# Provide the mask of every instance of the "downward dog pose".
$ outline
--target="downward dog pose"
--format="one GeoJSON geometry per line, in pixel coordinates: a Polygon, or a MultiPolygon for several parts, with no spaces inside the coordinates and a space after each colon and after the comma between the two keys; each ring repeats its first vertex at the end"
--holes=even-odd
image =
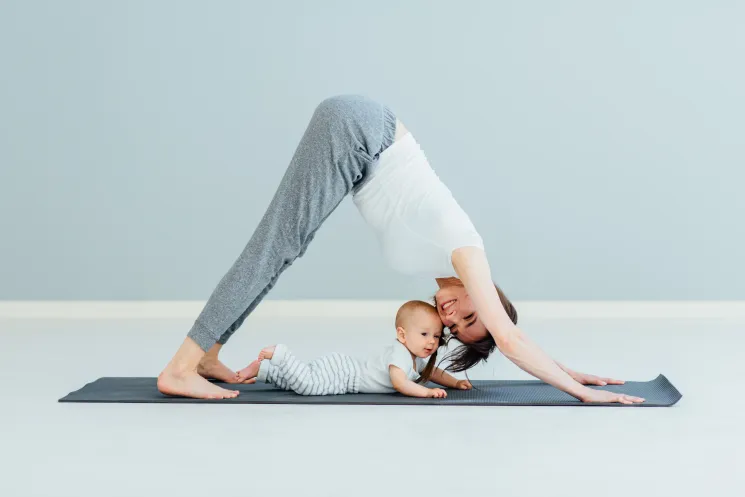
{"type": "Polygon", "coordinates": [[[363,218],[377,234],[385,257],[392,267],[406,274],[425,274],[434,277],[439,287],[434,300],[442,323],[462,345],[452,354],[450,371],[463,371],[486,359],[496,349],[525,371],[584,402],[643,402],[641,398],[585,387],[624,382],[576,372],[552,360],[517,325],[517,311],[501,290],[493,283],[481,236],[446,186],[438,178],[416,140],[388,107],[361,96],[340,96],[327,99],[317,107],[267,211],[239,257],[218,284],[178,351],[158,378],[158,388],[163,394],[202,398],[231,398],[239,395],[237,390],[227,390],[204,379],[209,377],[235,384],[237,375],[219,361],[217,353],[276,283],[282,272],[305,253],[317,230],[349,193],[363,218]]]}

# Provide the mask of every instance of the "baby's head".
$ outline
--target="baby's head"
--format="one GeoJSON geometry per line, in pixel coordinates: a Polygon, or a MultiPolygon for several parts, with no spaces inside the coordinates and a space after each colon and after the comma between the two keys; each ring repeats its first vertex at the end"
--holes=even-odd
{"type": "Polygon", "coordinates": [[[422,301],[415,300],[407,302],[400,307],[397,313],[395,322],[398,341],[402,343],[415,357],[426,358],[436,352],[439,346],[444,345],[443,332],[443,326],[436,309],[432,305],[422,301]]]}
{"type": "Polygon", "coordinates": [[[445,345],[443,334],[444,327],[435,307],[425,302],[416,300],[407,302],[399,308],[396,317],[396,324],[397,339],[415,356],[421,358],[430,357],[425,369],[421,373],[417,383],[427,383],[434,369],[437,356],[438,347],[445,345]]]}

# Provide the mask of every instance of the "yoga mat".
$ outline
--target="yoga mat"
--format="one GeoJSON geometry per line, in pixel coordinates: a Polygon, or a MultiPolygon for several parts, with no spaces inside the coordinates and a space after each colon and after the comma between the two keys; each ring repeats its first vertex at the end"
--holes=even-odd
{"type": "Polygon", "coordinates": [[[602,406],[625,407],[661,407],[674,405],[682,396],[663,374],[655,379],[647,382],[628,381],[623,385],[610,385],[603,387],[591,387],[643,397],[647,401],[640,404],[627,405],[615,403],[583,403],[571,396],[543,382],[534,380],[501,380],[493,381],[479,380],[471,381],[475,389],[467,391],[447,389],[448,397],[444,399],[407,397],[400,394],[351,394],[328,396],[303,396],[277,389],[267,384],[235,385],[219,384],[227,388],[241,391],[240,395],[233,399],[205,400],[165,396],[156,389],[156,378],[138,377],[103,377],[62,398],[60,402],[133,403],[217,403],[240,404],[334,404],[357,405],[426,405],[449,406],[602,406]]]}

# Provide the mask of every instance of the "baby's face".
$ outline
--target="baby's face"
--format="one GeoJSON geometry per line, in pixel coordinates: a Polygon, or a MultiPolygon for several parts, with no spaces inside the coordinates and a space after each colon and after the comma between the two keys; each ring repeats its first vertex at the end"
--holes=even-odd
{"type": "Polygon", "coordinates": [[[406,341],[405,345],[411,353],[420,358],[424,358],[428,357],[437,350],[442,334],[442,323],[437,315],[434,313],[418,313],[410,319],[410,322],[406,323],[405,330],[406,341]]]}

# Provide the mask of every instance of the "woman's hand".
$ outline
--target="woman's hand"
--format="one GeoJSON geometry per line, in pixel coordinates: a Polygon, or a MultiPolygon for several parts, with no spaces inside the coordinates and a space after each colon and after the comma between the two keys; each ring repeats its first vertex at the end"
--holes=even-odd
{"type": "Polygon", "coordinates": [[[572,378],[579,383],[585,385],[593,385],[604,386],[610,384],[620,385],[626,383],[622,380],[618,380],[610,378],[598,377],[598,376],[571,371],[567,371],[572,378]]]}
{"type": "Polygon", "coordinates": [[[433,389],[429,389],[429,397],[438,398],[443,398],[447,397],[447,394],[445,390],[439,388],[435,388],[433,389]]]}
{"type": "Polygon", "coordinates": [[[589,403],[617,403],[628,404],[641,403],[646,400],[643,398],[603,390],[589,389],[588,387],[587,392],[583,393],[580,399],[582,402],[589,403]]]}
{"type": "Polygon", "coordinates": [[[472,385],[471,384],[468,380],[458,380],[455,385],[456,390],[457,389],[464,390],[468,390],[472,389],[472,385]]]}

